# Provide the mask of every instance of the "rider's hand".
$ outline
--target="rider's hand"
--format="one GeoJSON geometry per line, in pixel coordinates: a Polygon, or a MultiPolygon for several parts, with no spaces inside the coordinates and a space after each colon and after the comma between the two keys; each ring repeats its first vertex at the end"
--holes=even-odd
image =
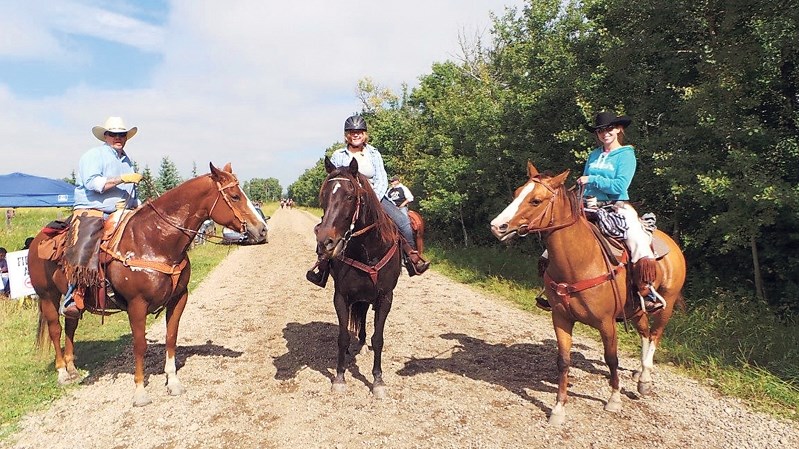
{"type": "Polygon", "coordinates": [[[142,175],[138,173],[128,173],[120,175],[120,178],[123,183],[135,183],[133,184],[139,183],[142,179],[142,175]]]}
{"type": "Polygon", "coordinates": [[[577,183],[580,185],[586,185],[589,181],[589,177],[584,175],[585,176],[582,176],[577,179],[577,183]]]}

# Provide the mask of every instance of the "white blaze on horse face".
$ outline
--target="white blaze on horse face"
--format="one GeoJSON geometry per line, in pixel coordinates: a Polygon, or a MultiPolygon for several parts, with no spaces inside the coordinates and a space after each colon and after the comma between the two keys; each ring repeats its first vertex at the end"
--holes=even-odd
{"type": "Polygon", "coordinates": [[[341,187],[341,183],[337,181],[331,193],[331,195],[336,193],[337,190],[341,187]]]}
{"type": "Polygon", "coordinates": [[[498,227],[507,224],[518,212],[521,205],[525,199],[535,188],[535,182],[530,182],[522,188],[522,190],[518,196],[490,223],[492,227],[498,227]]]}
{"type": "Polygon", "coordinates": [[[260,223],[264,225],[265,226],[267,225],[263,218],[261,216],[257,211],[254,205],[250,200],[245,193],[245,198],[247,198],[247,203],[249,208],[254,216],[256,216],[260,223]]]}

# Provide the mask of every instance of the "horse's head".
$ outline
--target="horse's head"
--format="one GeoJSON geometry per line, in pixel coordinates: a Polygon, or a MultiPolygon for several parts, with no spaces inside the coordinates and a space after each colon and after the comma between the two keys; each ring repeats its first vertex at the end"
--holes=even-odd
{"type": "Polygon", "coordinates": [[[266,243],[267,231],[267,224],[255,208],[253,204],[241,188],[236,177],[232,172],[230,162],[222,169],[218,169],[211,162],[210,167],[211,171],[209,176],[216,185],[219,194],[210,210],[210,218],[217,223],[239,232],[246,237],[242,244],[255,244],[266,243]]]}
{"type": "Polygon", "coordinates": [[[516,189],[513,201],[495,218],[491,222],[491,231],[501,242],[519,236],[525,236],[531,232],[539,232],[552,229],[557,226],[554,205],[558,195],[565,195],[564,182],[569,174],[568,170],[554,177],[541,175],[532,163],[528,161],[528,182],[516,189]]]}
{"type": "Polygon", "coordinates": [[[396,241],[395,231],[392,223],[383,211],[374,192],[365,177],[359,174],[357,160],[353,158],[347,167],[335,167],[328,157],[325,157],[325,168],[328,174],[320,189],[319,201],[324,213],[322,221],[316,229],[319,251],[329,257],[336,257],[343,253],[350,238],[374,228],[384,241],[396,241]]]}

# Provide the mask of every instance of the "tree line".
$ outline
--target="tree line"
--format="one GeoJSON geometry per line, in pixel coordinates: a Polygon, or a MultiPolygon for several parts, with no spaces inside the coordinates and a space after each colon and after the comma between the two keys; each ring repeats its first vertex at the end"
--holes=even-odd
{"type": "MultiPolygon", "coordinates": [[[[139,198],[144,201],[156,198],[162,193],[175,187],[184,182],[176,165],[167,155],[161,159],[157,175],[153,175],[152,171],[146,164],[143,170],[134,162],[134,171],[142,173],[142,180],[137,187],[137,193],[139,198]]],[[[254,178],[243,183],[242,188],[251,201],[263,203],[280,201],[282,188],[277,178],[254,178]]],[[[63,179],[74,185],[76,184],[76,175],[73,170],[70,177],[63,179]]],[[[190,177],[198,177],[197,165],[193,163],[190,177]]]]}
{"type": "MultiPolygon", "coordinates": [[[[573,183],[596,142],[583,128],[601,110],[612,110],[633,117],[625,139],[635,147],[639,165],[630,192],[640,212],[656,212],[659,227],[678,239],[686,254],[690,270],[686,294],[695,300],[767,301],[783,317],[799,311],[799,114],[799,9],[796,1],[772,0],[644,0],[633,4],[618,0],[536,0],[493,17],[490,45],[480,37],[461,36],[461,51],[458,59],[434,64],[415,88],[394,93],[366,79],[359,84],[359,94],[369,125],[371,142],[383,152],[389,174],[400,174],[417,197],[416,206],[426,218],[429,233],[442,244],[473,245],[496,244],[486,225],[509,201],[515,188],[525,181],[525,162],[530,159],[539,169],[558,173],[569,168],[573,183]]],[[[318,206],[316,197],[324,172],[320,161],[289,187],[290,196],[301,204],[318,206]]]]}

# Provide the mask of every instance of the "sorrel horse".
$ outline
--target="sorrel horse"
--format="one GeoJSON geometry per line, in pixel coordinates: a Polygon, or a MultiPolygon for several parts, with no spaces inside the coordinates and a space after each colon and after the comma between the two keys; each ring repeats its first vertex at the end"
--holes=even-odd
{"type": "Polygon", "coordinates": [[[386,396],[386,386],[383,380],[381,362],[385,321],[393,302],[393,291],[397,284],[401,268],[401,254],[398,243],[399,235],[394,223],[383,210],[377,197],[366,178],[358,172],[358,164],[354,158],[347,167],[336,168],[327,157],[324,165],[328,174],[320,189],[319,200],[324,212],[323,218],[317,229],[317,244],[320,251],[330,259],[335,288],[333,300],[339,324],[337,369],[332,385],[333,391],[340,392],[346,390],[345,373],[345,359],[350,343],[350,333],[358,336],[358,344],[363,348],[366,336],[366,316],[370,303],[374,311],[374,330],[371,340],[374,356],[372,393],[378,399],[386,396]]]}
{"type": "Polygon", "coordinates": [[[683,300],[681,293],[686,274],[685,259],[677,244],[662,231],[655,231],[654,237],[662,241],[668,248],[658,260],[655,288],[665,298],[667,306],[651,317],[634,305],[640,302],[627,300],[636,290],[630,283],[624,263],[614,264],[604,255],[602,247],[585,216],[580,198],[563,186],[569,171],[553,177],[539,174],[533,164],[528,162],[528,181],[516,190],[513,202],[490,223],[494,235],[502,241],[532,233],[540,233],[545,240],[550,260],[545,276],[545,291],[552,307],[552,318],[557,340],[559,354],[557,362],[559,374],[557,401],[548,421],[554,424],[564,423],[573,325],[578,321],[599,330],[604,348],[604,358],[609,368],[612,392],[604,409],[615,413],[621,409],[620,384],[618,370],[616,319],[631,321],[641,337],[642,345],[640,371],[638,375],[638,392],[643,396],[651,392],[654,354],[667,323],[672,315],[675,304],[683,300]]]}
{"type": "Polygon", "coordinates": [[[421,215],[417,212],[413,210],[408,210],[408,215],[410,220],[417,251],[421,254],[424,252],[424,242],[425,224],[423,219],[421,215]]]}
{"type": "MultiPolygon", "coordinates": [[[[124,305],[127,310],[133,338],[133,351],[135,359],[135,391],[133,399],[134,406],[144,406],[151,402],[144,386],[144,357],[146,349],[145,328],[147,314],[166,310],[166,350],[164,370],[167,378],[167,388],[170,395],[179,395],[185,391],[176,374],[175,353],[179,322],[187,301],[191,269],[187,252],[201,224],[208,218],[248,236],[248,244],[265,242],[266,225],[245,194],[228,164],[221,170],[210,164],[211,172],[187,181],[137,209],[130,217],[113,247],[103,246],[109,260],[105,268],[106,277],[113,289],[115,301],[124,305]]],[[[55,364],[60,385],[81,380],[74,363],[74,335],[79,323],[78,319],[65,319],[65,349],[61,348],[61,325],[58,311],[62,295],[67,291],[67,279],[59,261],[41,257],[38,250],[40,244],[50,238],[41,231],[33,241],[29,255],[29,271],[32,284],[40,299],[39,327],[37,344],[43,348],[48,334],[55,350],[55,364]]],[[[95,296],[87,293],[85,300],[86,310],[92,312],[103,311],[95,296]]]]}

